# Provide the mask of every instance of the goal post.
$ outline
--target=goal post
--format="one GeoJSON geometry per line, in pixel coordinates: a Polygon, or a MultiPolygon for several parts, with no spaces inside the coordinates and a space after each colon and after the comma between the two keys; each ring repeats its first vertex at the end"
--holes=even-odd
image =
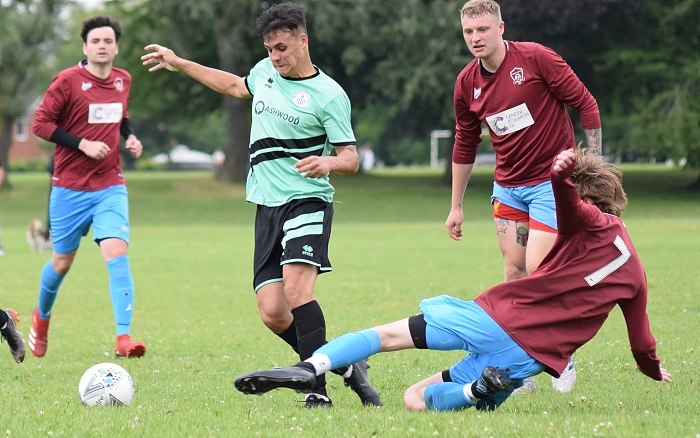
{"type": "Polygon", "coordinates": [[[452,136],[452,132],[449,130],[432,130],[430,136],[430,167],[435,168],[439,167],[438,160],[438,139],[443,138],[449,138],[452,136]]]}

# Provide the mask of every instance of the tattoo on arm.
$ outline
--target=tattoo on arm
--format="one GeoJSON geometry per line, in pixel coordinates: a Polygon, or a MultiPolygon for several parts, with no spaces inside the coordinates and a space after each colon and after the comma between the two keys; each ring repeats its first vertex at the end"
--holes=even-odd
{"type": "Polygon", "coordinates": [[[585,129],[584,131],[587,145],[589,152],[598,155],[602,154],[602,128],[597,128],[595,129],[585,129]]]}

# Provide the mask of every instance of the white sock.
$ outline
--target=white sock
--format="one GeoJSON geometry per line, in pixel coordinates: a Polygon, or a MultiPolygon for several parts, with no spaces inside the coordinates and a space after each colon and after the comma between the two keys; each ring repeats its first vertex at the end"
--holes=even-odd
{"type": "Polygon", "coordinates": [[[475,397],[472,392],[472,383],[464,385],[463,390],[465,396],[471,403],[475,405],[479,400],[479,398],[475,397]]]}
{"type": "Polygon", "coordinates": [[[348,365],[348,370],[341,376],[345,379],[349,378],[352,374],[353,370],[353,366],[352,363],[349,367],[348,365]]]}
{"type": "Polygon", "coordinates": [[[315,354],[304,361],[313,365],[315,369],[317,376],[329,371],[332,369],[330,360],[328,356],[321,354],[315,354]]]}

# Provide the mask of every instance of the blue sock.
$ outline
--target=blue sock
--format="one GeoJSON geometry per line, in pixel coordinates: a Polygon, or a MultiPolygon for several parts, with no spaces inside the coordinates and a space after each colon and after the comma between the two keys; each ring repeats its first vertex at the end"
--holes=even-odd
{"type": "Polygon", "coordinates": [[[51,264],[51,259],[45,265],[42,271],[40,282],[40,286],[38,306],[39,314],[40,318],[47,319],[50,317],[51,311],[57,296],[58,291],[65,275],[59,275],[54,269],[51,264]]]}
{"type": "Polygon", "coordinates": [[[327,356],[331,361],[331,369],[335,369],[355,363],[379,352],[381,347],[379,335],[374,329],[366,329],[359,332],[348,333],[335,339],[316,350],[313,354],[322,354],[327,356]]]}
{"type": "Polygon", "coordinates": [[[130,269],[129,259],[127,255],[116,257],[106,264],[109,272],[110,286],[110,291],[117,331],[117,335],[129,334],[133,310],[133,304],[134,284],[130,269]]]}
{"type": "Polygon", "coordinates": [[[424,390],[424,398],[427,410],[432,411],[447,411],[460,409],[473,406],[464,393],[464,384],[448,382],[441,383],[430,385],[424,390]]]}

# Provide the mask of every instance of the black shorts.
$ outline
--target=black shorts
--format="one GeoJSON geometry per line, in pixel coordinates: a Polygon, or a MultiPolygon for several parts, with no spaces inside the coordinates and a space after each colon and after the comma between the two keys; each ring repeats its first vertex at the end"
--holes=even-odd
{"type": "Polygon", "coordinates": [[[332,204],[316,198],[293,200],[286,204],[276,207],[257,206],[255,225],[254,273],[253,286],[255,291],[265,284],[283,281],[282,266],[288,263],[306,263],[317,266],[319,273],[330,272],[332,268],[328,256],[328,248],[331,232],[331,227],[334,210],[332,204]]]}

